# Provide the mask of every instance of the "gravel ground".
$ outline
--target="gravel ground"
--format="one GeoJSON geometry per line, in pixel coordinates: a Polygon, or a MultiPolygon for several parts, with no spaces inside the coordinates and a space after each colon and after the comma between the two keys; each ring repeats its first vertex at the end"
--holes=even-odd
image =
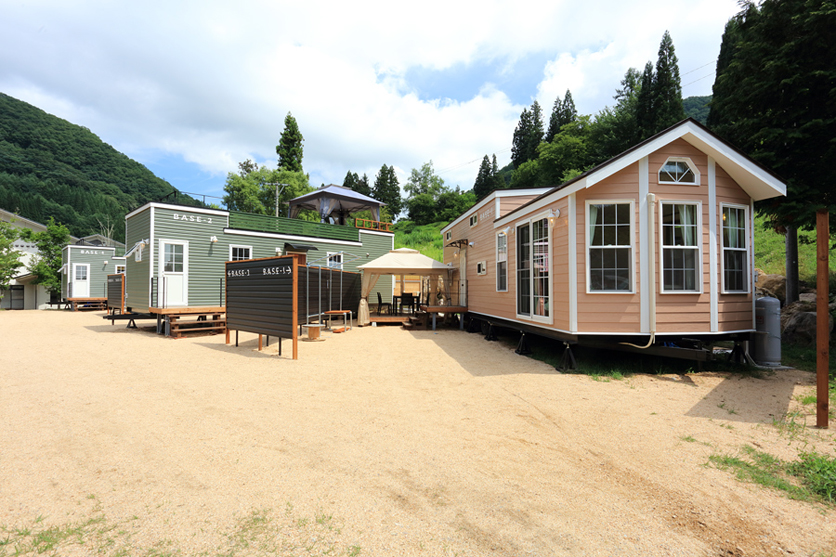
{"type": "Polygon", "coordinates": [[[173,340],[101,320],[103,314],[56,311],[4,311],[0,321],[0,555],[39,550],[58,555],[508,555],[685,555],[816,555],[836,552],[836,521],[832,507],[789,499],[782,493],[739,480],[708,463],[710,454],[740,454],[744,444],[789,461],[801,450],[835,451],[834,430],[814,430],[815,416],[796,414],[799,396],[814,392],[814,375],[792,369],[754,378],[727,374],[641,375],[606,382],[557,372],[548,365],[515,354],[513,348],[456,330],[410,332],[397,327],[355,328],[343,334],[325,334],[323,343],[299,342],[299,360],[291,361],[288,341],[280,358],[274,343],[259,354],[256,335],[241,333],[240,346],[226,345],[222,334],[173,340]],[[36,540],[36,532],[53,532],[52,546],[36,540]]]}

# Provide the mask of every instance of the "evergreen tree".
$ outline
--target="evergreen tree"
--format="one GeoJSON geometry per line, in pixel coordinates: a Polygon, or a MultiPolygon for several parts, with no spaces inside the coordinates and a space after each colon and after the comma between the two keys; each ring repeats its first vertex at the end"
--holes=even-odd
{"type": "MultiPolygon", "coordinates": [[[[825,208],[831,212],[836,211],[836,141],[836,104],[833,100],[836,87],[836,43],[833,39],[836,26],[836,8],[830,0],[764,0],[758,5],[749,1],[726,27],[717,68],[709,121],[714,131],[787,180],[788,197],[772,199],[756,205],[760,212],[767,215],[776,229],[792,226],[808,229],[814,228],[816,209],[825,208]]],[[[831,232],[836,226],[836,219],[831,219],[831,232]]]]}
{"type": "Polygon", "coordinates": [[[537,157],[537,150],[544,137],[544,121],[541,107],[536,99],[531,108],[532,127],[527,140],[527,160],[531,160],[537,157]]]}
{"type": "Polygon", "coordinates": [[[359,193],[370,197],[372,196],[372,192],[367,174],[364,173],[362,177],[358,179],[353,190],[359,193]]]}
{"type": "Polygon", "coordinates": [[[683,107],[680,77],[677,58],[670,34],[666,31],[663,36],[659,49],[653,85],[653,109],[655,116],[655,133],[671,126],[685,118],[685,113],[683,107]]]}
{"type": "Polygon", "coordinates": [[[346,175],[346,176],[342,185],[347,188],[354,190],[358,181],[359,181],[359,177],[356,172],[355,174],[349,170],[346,175]]]}
{"type": "Polygon", "coordinates": [[[278,155],[278,163],[279,167],[292,172],[303,172],[302,162],[303,156],[303,145],[304,139],[292,114],[289,111],[284,121],[285,127],[281,135],[279,143],[276,147],[276,151],[278,155]]]}
{"type": "Polygon", "coordinates": [[[480,166],[473,188],[473,192],[478,200],[490,193],[493,189],[494,184],[491,173],[491,166],[487,155],[485,155],[480,166]]]}
{"type": "Polygon", "coordinates": [[[555,101],[550,118],[549,125],[544,141],[550,143],[559,132],[563,126],[572,122],[577,118],[577,112],[570,90],[567,91],[563,100],[558,96],[555,101]]]}
{"type": "Polygon", "coordinates": [[[522,113],[517,127],[514,133],[512,149],[512,161],[516,169],[525,162],[536,158],[537,154],[537,148],[543,140],[544,134],[544,128],[542,111],[539,103],[535,100],[530,109],[524,109],[522,113]]]}
{"type": "Polygon", "coordinates": [[[562,101],[560,96],[558,95],[555,100],[550,116],[549,123],[545,138],[545,142],[550,143],[560,130],[561,124],[562,101]]]}
{"type": "Polygon", "coordinates": [[[494,153],[492,157],[491,169],[491,173],[492,189],[494,190],[505,189],[505,182],[500,173],[497,162],[496,156],[494,153]]]}
{"type": "Polygon", "coordinates": [[[377,173],[371,197],[387,204],[386,210],[391,214],[392,220],[402,211],[403,203],[400,193],[399,183],[393,166],[388,166],[384,164],[378,173],[377,173]]]}
{"type": "Polygon", "coordinates": [[[530,136],[532,128],[532,119],[527,107],[522,112],[517,126],[514,131],[512,147],[512,161],[514,168],[518,168],[529,159],[527,158],[528,138],[530,136]]]}
{"type": "Polygon", "coordinates": [[[639,89],[636,100],[636,115],[637,139],[640,141],[654,134],[656,127],[656,123],[654,101],[654,85],[655,77],[652,63],[648,61],[642,74],[639,89]]]}

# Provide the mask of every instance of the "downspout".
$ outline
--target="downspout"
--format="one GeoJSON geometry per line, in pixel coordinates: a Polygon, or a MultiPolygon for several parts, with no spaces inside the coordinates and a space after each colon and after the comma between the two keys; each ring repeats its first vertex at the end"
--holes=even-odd
{"type": "Polygon", "coordinates": [[[655,340],[656,326],[656,260],[655,255],[656,251],[655,230],[655,194],[649,192],[646,197],[648,208],[648,215],[647,219],[649,244],[647,258],[648,256],[648,271],[649,275],[648,288],[649,303],[650,337],[648,344],[644,346],[640,346],[630,343],[623,342],[621,344],[641,349],[646,349],[653,345],[655,340]]]}

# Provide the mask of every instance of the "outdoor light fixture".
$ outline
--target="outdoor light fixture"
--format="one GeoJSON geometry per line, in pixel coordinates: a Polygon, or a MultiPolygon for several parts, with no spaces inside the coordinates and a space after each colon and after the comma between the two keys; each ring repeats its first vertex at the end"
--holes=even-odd
{"type": "Polygon", "coordinates": [[[548,213],[548,218],[551,226],[554,226],[555,221],[557,217],[559,217],[560,211],[559,213],[559,208],[556,212],[554,209],[550,209],[548,213]]]}
{"type": "Polygon", "coordinates": [[[215,236],[211,236],[210,238],[210,242],[212,243],[216,243],[218,242],[218,238],[215,236]]]}
{"type": "Polygon", "coordinates": [[[473,247],[474,247],[475,243],[474,242],[470,242],[469,241],[468,246],[473,247]]]}

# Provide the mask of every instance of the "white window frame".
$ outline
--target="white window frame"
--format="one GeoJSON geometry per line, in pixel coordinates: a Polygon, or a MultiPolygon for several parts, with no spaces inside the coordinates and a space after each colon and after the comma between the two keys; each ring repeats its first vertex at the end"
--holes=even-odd
{"type": "Polygon", "coordinates": [[[554,324],[554,299],[553,286],[554,282],[553,239],[553,229],[548,212],[544,212],[524,221],[514,223],[515,239],[515,288],[514,304],[516,316],[519,319],[549,324],[554,324]],[[548,282],[546,299],[548,306],[548,316],[536,315],[534,311],[535,298],[534,293],[534,245],[533,224],[544,220],[546,225],[548,282]],[[519,314],[519,293],[520,281],[518,275],[518,265],[520,260],[517,243],[519,236],[519,230],[523,227],[528,227],[530,244],[529,253],[529,295],[531,299],[531,314],[519,314]]]}
{"type": "Polygon", "coordinates": [[[729,203],[720,203],[720,272],[721,294],[750,294],[752,285],[751,253],[752,239],[750,236],[750,224],[749,207],[745,205],[729,203]],[[729,248],[725,247],[724,223],[723,215],[726,208],[734,209],[743,211],[745,220],[743,228],[746,245],[745,249],[733,248],[729,248]],[[725,253],[727,249],[734,251],[742,251],[745,253],[744,264],[744,290],[730,290],[726,288],[725,271],[725,253]]]}
{"type": "Polygon", "coordinates": [[[470,227],[475,227],[478,223],[478,213],[475,213],[471,215],[469,219],[469,223],[470,227]]]}
{"type": "Polygon", "coordinates": [[[661,167],[658,169],[657,176],[658,183],[663,184],[687,185],[694,186],[699,186],[701,178],[700,173],[691,159],[687,157],[668,157],[661,167]],[[689,168],[695,177],[693,182],[662,180],[662,171],[669,162],[684,162],[689,168]]]}
{"type": "Polygon", "coordinates": [[[447,231],[445,234],[445,241],[449,241],[450,240],[452,236],[452,232],[451,231],[447,231]]]}
{"type": "Polygon", "coordinates": [[[233,244],[229,244],[229,261],[240,261],[244,260],[253,259],[253,250],[252,246],[233,244]],[[245,259],[233,259],[233,249],[247,249],[249,252],[249,257],[245,259]]]}
{"type": "MultiPolygon", "coordinates": [[[[635,200],[631,199],[591,199],[585,201],[584,225],[585,231],[585,253],[586,293],[589,294],[617,295],[622,294],[636,294],[636,259],[635,255],[636,245],[635,200]],[[590,209],[590,205],[611,205],[614,204],[629,204],[630,224],[629,241],[629,259],[628,268],[630,272],[630,290],[595,290],[591,289],[591,280],[590,253],[592,237],[590,233],[589,219],[590,209]]],[[[619,246],[617,247],[627,248],[628,246],[619,246]]]]}
{"type": "Polygon", "coordinates": [[[342,252],[327,252],[326,256],[327,266],[329,268],[341,270],[343,269],[343,261],[344,261],[342,252]],[[335,262],[337,264],[331,264],[335,262]]]}
{"type": "Polygon", "coordinates": [[[702,205],[700,201],[682,200],[660,200],[658,203],[659,243],[659,292],[663,294],[702,294],[704,281],[703,272],[703,258],[702,253],[703,249],[702,222],[702,205]],[[664,240],[663,205],[691,205],[696,207],[696,234],[697,246],[664,246],[664,240]],[[665,269],[665,262],[664,255],[666,249],[686,249],[689,248],[697,251],[696,266],[696,275],[695,279],[696,289],[692,290],[666,290],[664,277],[665,269]]]}
{"type": "Polygon", "coordinates": [[[508,260],[507,256],[508,248],[508,235],[501,232],[497,234],[496,249],[496,273],[497,277],[496,284],[496,292],[508,292],[508,260]],[[504,238],[504,252],[500,250],[499,239],[500,237],[504,238]],[[505,289],[500,288],[500,277],[504,277],[505,289]],[[504,273],[500,271],[500,263],[505,263],[504,273]]]}
{"type": "Polygon", "coordinates": [[[126,270],[126,265],[122,264],[118,264],[116,265],[115,266],[115,274],[125,274],[126,270]]]}

